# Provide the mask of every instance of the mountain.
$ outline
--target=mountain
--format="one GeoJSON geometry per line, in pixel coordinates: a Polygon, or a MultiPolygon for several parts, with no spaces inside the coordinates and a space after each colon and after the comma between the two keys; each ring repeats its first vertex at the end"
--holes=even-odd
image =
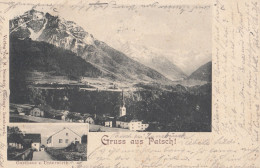
{"type": "Polygon", "coordinates": [[[107,75],[91,64],[85,61],[81,57],[77,57],[75,53],[61,48],[58,48],[50,44],[43,42],[33,41],[29,39],[20,40],[15,38],[10,38],[10,67],[11,79],[18,78],[24,75],[28,72],[35,70],[41,72],[53,72],[53,75],[61,75],[69,77],[71,79],[78,79],[82,76],[95,77],[103,76],[107,75]]]}
{"type": "Polygon", "coordinates": [[[53,16],[48,13],[44,13],[33,9],[26,12],[22,15],[10,20],[10,37],[22,40],[29,38],[35,41],[42,41],[63,49],[68,50],[76,54],[76,56],[80,57],[87,62],[92,65],[100,71],[108,75],[110,79],[124,81],[137,81],[160,82],[169,82],[171,81],[157,71],[142,64],[130,58],[123,53],[109,46],[105,43],[96,39],[89,33],[72,21],[67,21],[57,16],[53,16]]]}
{"type": "Polygon", "coordinates": [[[188,79],[198,80],[210,82],[212,81],[212,63],[211,61],[205,64],[200,67],[189,76],[188,79]]]}
{"type": "Polygon", "coordinates": [[[121,47],[118,49],[133,59],[149,67],[154,69],[169,79],[173,80],[173,81],[182,79],[187,77],[185,73],[178,67],[172,62],[163,55],[159,53],[152,51],[144,46],[137,46],[137,45],[130,42],[123,43],[116,41],[121,44],[117,45],[121,47]]]}

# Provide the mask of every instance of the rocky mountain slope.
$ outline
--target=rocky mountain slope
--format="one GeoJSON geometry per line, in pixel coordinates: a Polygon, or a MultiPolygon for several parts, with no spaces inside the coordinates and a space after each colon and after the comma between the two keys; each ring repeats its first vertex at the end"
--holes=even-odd
{"type": "Polygon", "coordinates": [[[212,63],[211,61],[205,64],[200,67],[189,76],[188,79],[198,80],[210,82],[212,81],[212,63]]]}
{"type": "MultiPolygon", "coordinates": [[[[22,15],[10,20],[10,35],[12,39],[17,39],[22,40],[29,38],[35,41],[42,41],[53,45],[60,48],[71,51],[96,68],[100,71],[108,75],[112,80],[137,81],[160,82],[169,82],[170,80],[160,73],[155,70],[144,65],[130,58],[123,53],[116,50],[105,43],[100,41],[96,39],[89,33],[75,23],[71,21],[67,21],[57,16],[53,16],[48,13],[45,13],[34,10],[31,10],[26,12],[22,15]]],[[[51,55],[54,57],[56,55],[51,55]]],[[[74,62],[69,62],[72,64],[74,62]]]]}

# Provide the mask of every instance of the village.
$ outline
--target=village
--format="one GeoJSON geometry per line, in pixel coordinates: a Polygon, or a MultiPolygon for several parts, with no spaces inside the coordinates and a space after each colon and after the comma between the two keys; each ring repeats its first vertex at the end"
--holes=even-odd
{"type": "MultiPolygon", "coordinates": [[[[85,113],[84,114],[77,112],[72,112],[68,110],[55,110],[48,106],[44,105],[35,106],[31,105],[23,105],[11,104],[10,108],[11,116],[14,114],[20,116],[25,116],[41,118],[47,118],[55,120],[59,120],[64,122],[68,122],[87,123],[93,125],[100,125],[106,127],[113,128],[117,128],[124,129],[132,131],[145,131],[149,126],[149,124],[137,119],[132,116],[127,114],[127,110],[125,104],[124,96],[124,92],[122,90],[121,98],[121,102],[119,110],[117,113],[119,115],[115,116],[111,116],[110,114],[105,114],[101,115],[85,113]]],[[[20,122],[22,121],[13,121],[11,122],[20,122]]]]}

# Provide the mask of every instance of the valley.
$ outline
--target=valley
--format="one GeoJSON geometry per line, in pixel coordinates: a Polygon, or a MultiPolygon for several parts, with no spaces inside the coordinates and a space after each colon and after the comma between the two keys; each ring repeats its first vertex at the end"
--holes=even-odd
{"type": "Polygon", "coordinates": [[[128,46],[120,51],[97,39],[91,34],[75,23],[56,16],[33,9],[10,20],[10,122],[86,122],[92,125],[92,131],[139,131],[162,132],[211,132],[211,86],[212,65],[211,61],[200,66],[189,77],[181,69],[162,55],[145,50],[141,50],[139,55],[133,54],[128,46]]]}

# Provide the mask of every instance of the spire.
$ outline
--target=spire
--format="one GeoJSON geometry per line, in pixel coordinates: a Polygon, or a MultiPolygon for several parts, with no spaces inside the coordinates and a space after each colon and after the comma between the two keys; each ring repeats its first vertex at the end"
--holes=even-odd
{"type": "Polygon", "coordinates": [[[126,114],[126,110],[124,96],[123,89],[122,91],[121,104],[121,106],[119,110],[119,117],[125,116],[126,114]]]}
{"type": "Polygon", "coordinates": [[[123,89],[122,92],[122,106],[125,106],[125,103],[123,89]]]}

